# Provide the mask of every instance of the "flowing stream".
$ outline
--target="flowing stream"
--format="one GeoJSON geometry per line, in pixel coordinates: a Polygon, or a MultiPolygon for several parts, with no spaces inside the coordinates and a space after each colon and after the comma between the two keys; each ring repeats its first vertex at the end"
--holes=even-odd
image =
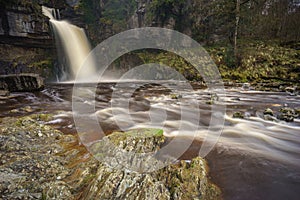
{"type": "MultiPolygon", "coordinates": [[[[223,191],[225,199],[299,199],[300,183],[300,121],[298,118],[292,123],[267,121],[263,119],[263,112],[267,107],[271,108],[276,112],[286,104],[292,108],[300,106],[300,96],[292,96],[283,92],[265,92],[250,90],[244,90],[239,87],[226,88],[226,95],[219,95],[219,100],[215,104],[222,104],[226,106],[225,124],[221,135],[213,149],[206,157],[209,166],[212,179],[223,191]],[[246,118],[242,119],[231,118],[232,114],[237,111],[246,112],[246,118]]],[[[184,140],[193,140],[192,146],[182,155],[180,159],[187,160],[197,156],[205,135],[212,114],[211,107],[206,102],[211,99],[211,92],[197,84],[193,85],[194,91],[179,91],[182,95],[180,99],[172,98],[171,91],[157,83],[148,83],[136,90],[130,98],[129,114],[135,123],[128,123],[124,113],[129,112],[120,107],[112,107],[112,94],[115,89],[115,83],[99,83],[96,92],[96,96],[93,103],[77,97],[76,101],[81,101],[87,104],[95,103],[95,113],[103,130],[107,134],[119,129],[116,119],[129,129],[140,127],[148,127],[151,118],[149,111],[158,110],[158,113],[166,113],[163,123],[164,134],[170,139],[176,134],[184,140]],[[177,133],[181,118],[181,111],[180,106],[184,106],[185,111],[190,113],[194,109],[199,109],[200,119],[197,123],[187,118],[185,122],[191,126],[200,126],[196,140],[186,134],[177,133]],[[199,104],[198,108],[193,107],[188,103],[195,99],[199,104]]],[[[76,133],[72,110],[72,90],[73,84],[57,84],[46,85],[45,91],[34,93],[13,93],[10,98],[1,99],[0,117],[22,115],[32,113],[56,113],[55,119],[47,123],[67,133],[76,133]]],[[[134,82],[123,82],[122,89],[124,94],[137,86],[134,82]]],[[[83,92],[90,93],[93,88],[88,84],[83,84],[80,88],[83,92]]],[[[96,135],[89,135],[91,140],[98,139],[96,135]]]]}

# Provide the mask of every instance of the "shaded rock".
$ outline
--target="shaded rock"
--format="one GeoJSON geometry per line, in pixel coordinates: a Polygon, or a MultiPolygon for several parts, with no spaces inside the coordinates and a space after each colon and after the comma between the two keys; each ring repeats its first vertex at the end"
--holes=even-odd
{"type": "Polygon", "coordinates": [[[35,74],[12,74],[10,75],[0,75],[0,89],[5,90],[7,90],[11,92],[35,91],[40,90],[44,88],[44,82],[42,78],[39,75],[35,74]]]}
{"type": "Polygon", "coordinates": [[[49,33],[49,28],[48,23],[46,18],[41,15],[42,13],[41,6],[36,2],[25,1],[13,2],[10,3],[7,1],[2,3],[0,8],[1,12],[0,17],[2,23],[0,23],[0,43],[8,44],[12,44],[18,46],[33,47],[37,47],[48,48],[52,46],[52,42],[51,37],[49,33]]]}

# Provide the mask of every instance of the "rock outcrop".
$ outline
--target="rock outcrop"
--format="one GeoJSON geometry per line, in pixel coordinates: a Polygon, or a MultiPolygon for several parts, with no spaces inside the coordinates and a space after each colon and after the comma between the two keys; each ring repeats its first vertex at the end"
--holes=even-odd
{"type": "MultiPolygon", "coordinates": [[[[48,126],[44,125],[45,121],[51,120],[51,116],[40,114],[21,118],[20,119],[6,118],[1,119],[0,130],[0,199],[136,199],[221,199],[220,190],[208,181],[208,173],[206,163],[202,158],[196,158],[189,162],[183,161],[165,167],[159,170],[149,173],[141,173],[112,168],[98,161],[87,152],[84,147],[78,145],[78,142],[75,136],[66,135],[48,126]]],[[[146,131],[146,136],[141,136],[140,129],[138,134],[134,131],[127,133],[114,133],[109,138],[119,147],[131,151],[136,147],[142,152],[150,150],[159,149],[164,138],[161,132],[146,131]]]]}
{"type": "Polygon", "coordinates": [[[6,90],[12,92],[17,92],[32,91],[36,91],[40,90],[44,88],[44,81],[39,75],[35,74],[11,74],[9,75],[0,75],[0,90],[6,90]]]}
{"type": "Polygon", "coordinates": [[[51,74],[52,60],[54,60],[54,43],[48,22],[48,19],[42,15],[41,7],[37,2],[27,1],[17,1],[14,0],[10,1],[2,1],[0,7],[0,74],[19,73],[36,73],[41,74],[45,77],[49,77],[51,74]]]}
{"type": "Polygon", "coordinates": [[[49,34],[49,27],[46,18],[42,17],[41,14],[40,8],[37,4],[27,5],[26,4],[22,5],[14,4],[16,5],[8,5],[4,8],[1,8],[1,14],[0,19],[1,17],[0,31],[1,43],[5,43],[14,44],[20,46],[46,48],[52,46],[52,42],[51,38],[49,34]]]}

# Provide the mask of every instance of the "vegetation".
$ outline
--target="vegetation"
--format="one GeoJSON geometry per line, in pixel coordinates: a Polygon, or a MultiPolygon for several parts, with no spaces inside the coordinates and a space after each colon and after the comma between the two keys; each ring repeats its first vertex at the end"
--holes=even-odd
{"type": "MultiPolygon", "coordinates": [[[[212,58],[219,68],[222,78],[227,81],[245,82],[262,81],[282,81],[297,82],[300,78],[300,52],[296,47],[285,44],[281,44],[278,42],[266,42],[250,40],[239,40],[240,46],[240,55],[241,59],[239,65],[235,67],[235,63],[233,59],[233,50],[231,46],[222,44],[211,46],[207,46],[206,49],[208,51],[212,58]]],[[[155,52],[151,51],[141,51],[137,53],[144,63],[158,63],[172,67],[189,80],[197,81],[202,80],[201,76],[197,70],[182,58],[173,53],[158,51],[155,52]]],[[[151,72],[147,72],[148,75],[151,72]]]]}
{"type": "MultiPolygon", "coordinates": [[[[279,81],[299,81],[299,57],[300,25],[300,5],[298,1],[292,0],[191,0],[153,0],[149,1],[141,0],[80,0],[78,5],[73,8],[77,14],[81,14],[83,21],[86,25],[88,35],[95,46],[105,39],[129,28],[129,22],[139,9],[144,8],[145,21],[142,25],[165,27],[173,29],[188,35],[203,45],[209,52],[218,66],[223,77],[228,80],[249,81],[272,79],[279,81]]],[[[173,67],[180,73],[190,80],[201,80],[201,76],[183,59],[171,53],[159,51],[142,51],[132,54],[141,58],[144,63],[159,63],[173,67]]],[[[15,5],[21,5],[32,9],[40,13],[40,1],[16,0],[6,1],[0,0],[1,9],[15,5]]],[[[66,1],[46,0],[43,4],[55,7],[66,7],[66,1]]],[[[39,68],[48,67],[51,63],[33,63],[39,68]]]]}
{"type": "Polygon", "coordinates": [[[297,1],[289,0],[217,0],[213,1],[201,0],[192,0],[187,2],[179,0],[164,0],[160,1],[152,0],[149,17],[156,22],[157,25],[162,26],[172,23],[174,29],[184,33],[190,33],[192,37],[198,41],[207,45],[213,45],[222,42],[232,57],[226,57],[232,66],[239,66],[243,49],[239,49],[239,41],[248,40],[254,40],[267,41],[274,40],[282,42],[295,41],[300,41],[300,25],[297,20],[300,16],[300,5],[297,1]]]}
{"type": "Polygon", "coordinates": [[[135,0],[114,0],[104,1],[100,2],[95,0],[81,0],[79,7],[78,6],[79,11],[83,12],[83,18],[88,27],[88,31],[92,41],[96,44],[100,42],[110,36],[127,29],[127,22],[129,18],[133,15],[136,8],[136,4],[135,0]]]}

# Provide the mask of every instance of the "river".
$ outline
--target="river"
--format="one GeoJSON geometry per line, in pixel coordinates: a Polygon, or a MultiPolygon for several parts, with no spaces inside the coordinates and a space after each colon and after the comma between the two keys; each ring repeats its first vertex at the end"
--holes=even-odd
{"type": "MultiPolygon", "coordinates": [[[[275,113],[286,104],[291,108],[300,107],[300,96],[292,96],[284,92],[266,92],[251,90],[245,90],[240,87],[226,87],[224,94],[214,94],[197,83],[193,85],[194,90],[183,90],[174,92],[159,83],[148,83],[138,89],[136,82],[125,82],[120,84],[122,89],[120,93],[125,94],[134,88],[134,92],[129,99],[129,112],[119,104],[111,104],[117,99],[120,103],[125,97],[121,95],[113,98],[113,93],[116,89],[115,83],[99,83],[97,88],[95,102],[90,102],[73,96],[73,100],[80,101],[87,104],[93,104],[95,108],[95,113],[105,134],[109,134],[114,131],[120,129],[120,124],[127,129],[153,126],[155,119],[161,119],[155,123],[158,128],[163,125],[164,133],[170,140],[175,136],[181,137],[181,141],[190,141],[192,144],[188,149],[179,159],[188,160],[198,155],[199,150],[206,136],[207,129],[213,112],[212,107],[208,102],[215,98],[215,104],[225,106],[224,124],[221,135],[217,139],[217,143],[206,157],[210,170],[211,180],[221,188],[225,199],[233,200],[256,199],[299,199],[300,183],[300,120],[296,119],[290,123],[279,121],[264,121],[263,113],[266,108],[271,108],[275,113]],[[188,134],[188,130],[182,130],[181,123],[189,125],[185,127],[197,127],[197,134],[196,139],[188,134]],[[232,118],[233,113],[238,111],[246,114],[244,119],[232,118]],[[192,119],[195,109],[199,112],[199,120],[196,121],[192,119]],[[182,109],[187,117],[182,119],[182,109]],[[197,107],[188,102],[197,102],[197,107]],[[182,132],[177,132],[180,127],[182,132]],[[129,114],[131,119],[126,118],[129,114]],[[153,114],[149,115],[150,110],[153,114]]],[[[14,93],[8,98],[1,98],[0,117],[15,116],[21,116],[33,113],[55,113],[55,119],[47,123],[66,133],[76,134],[76,127],[73,120],[72,101],[73,83],[59,83],[57,84],[48,84],[43,91],[31,93],[14,93]]],[[[82,84],[79,89],[87,93],[93,93],[92,85],[82,84]]],[[[99,139],[96,133],[88,136],[90,140],[99,139]]],[[[175,83],[165,83],[171,85],[175,83]]]]}

